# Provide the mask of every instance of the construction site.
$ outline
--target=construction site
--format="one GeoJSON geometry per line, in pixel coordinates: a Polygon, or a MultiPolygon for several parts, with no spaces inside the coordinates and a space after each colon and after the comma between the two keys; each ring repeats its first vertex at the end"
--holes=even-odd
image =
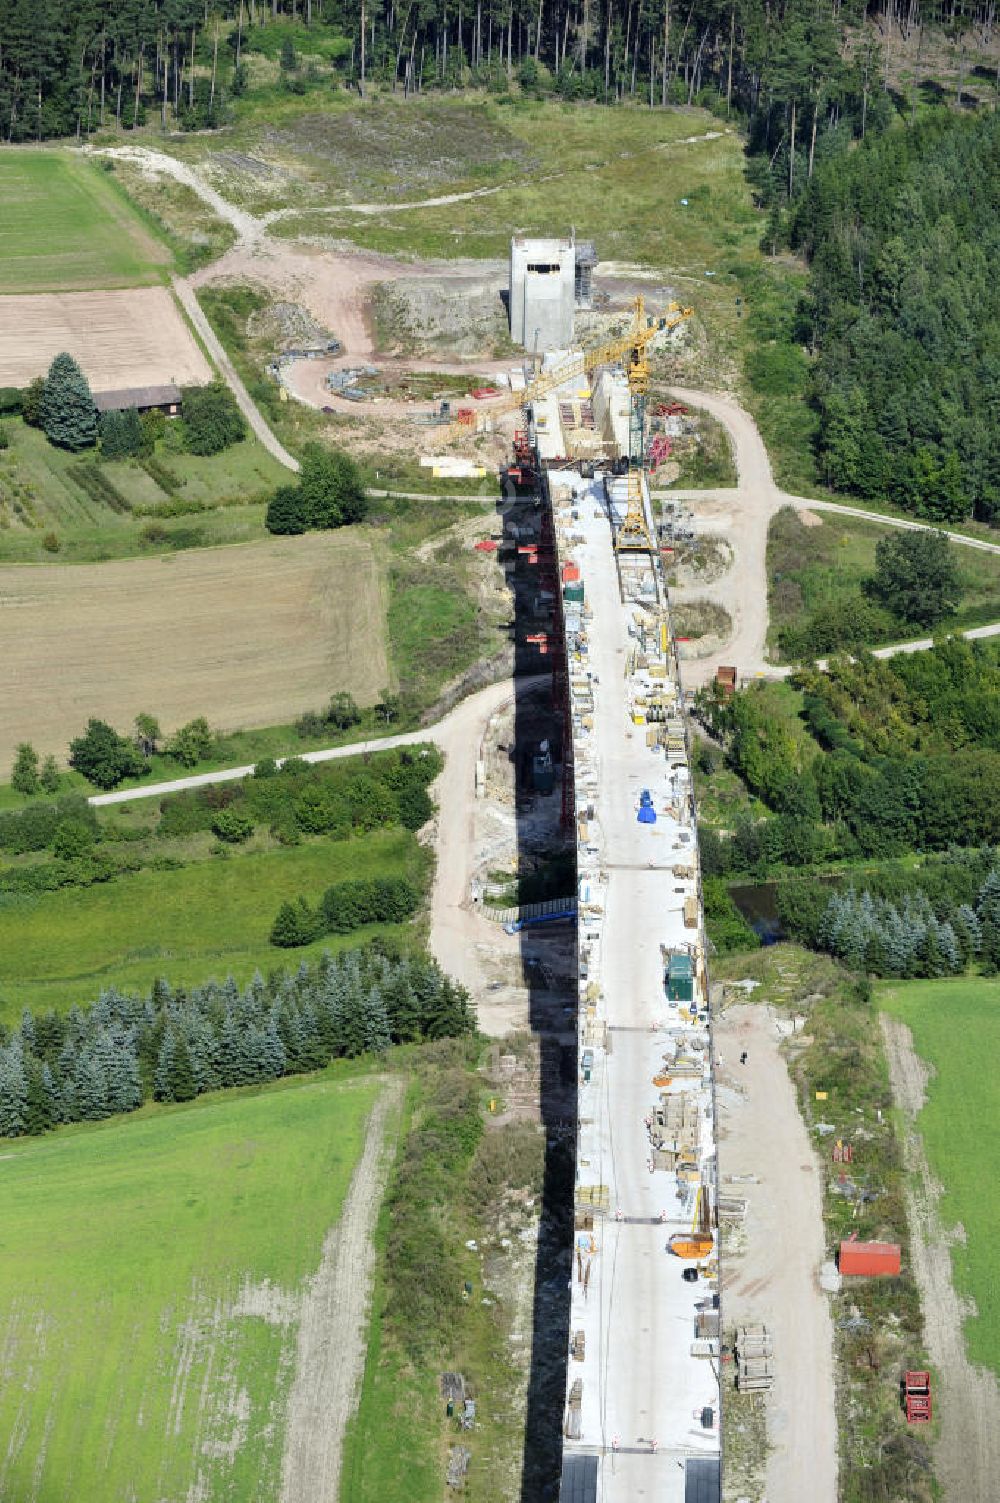
{"type": "Polygon", "coordinates": [[[639,296],[625,334],[588,350],[573,349],[574,242],[514,240],[511,257],[511,326],[531,349],[534,364],[482,413],[455,417],[451,430],[483,427],[515,414],[511,462],[504,472],[502,559],[515,600],[515,662],[534,691],[514,698],[510,740],[492,725],[480,753],[474,845],[481,864],[474,896],[520,947],[501,976],[496,946],[488,985],[497,1004],[507,984],[528,985],[532,1026],[543,1032],[542,1115],[552,1144],[575,1144],[573,1217],[558,1222],[565,1293],[536,1304],[533,1389],[560,1388],[561,1497],[569,1503],[647,1498],[703,1503],[721,1497],[720,1295],[713,1055],[706,957],[684,691],[646,473],[651,439],[646,415],[651,347],[666,342],[691,312],[673,304],[649,317],[639,296]]]}

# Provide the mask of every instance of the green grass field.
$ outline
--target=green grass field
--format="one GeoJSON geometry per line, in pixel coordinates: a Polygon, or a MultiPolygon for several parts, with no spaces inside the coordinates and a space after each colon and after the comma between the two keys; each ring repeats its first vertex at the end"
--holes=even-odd
{"type": "MultiPolygon", "coordinates": [[[[823,606],[842,603],[858,596],[863,580],[875,572],[875,549],[879,539],[891,534],[889,528],[853,517],[817,512],[808,526],[792,508],[784,508],[773,518],[769,529],[767,559],[770,614],[768,640],[776,650],[778,634],[783,627],[800,627],[811,613],[823,606]]],[[[949,627],[960,630],[1000,620],[1000,571],[994,556],[957,544],[952,549],[958,567],[962,595],[958,612],[946,622],[949,627]]],[[[907,631],[896,628],[887,641],[928,635],[923,627],[907,631]]]]}
{"type": "Polygon", "coordinates": [[[249,1503],[278,1496],[286,1401],[293,1371],[300,1292],[318,1265],[325,1233],[338,1217],[378,1087],[373,1079],[290,1081],[260,1092],[216,1095],[182,1107],[148,1109],[138,1116],[7,1146],[0,1176],[0,1339],[4,1355],[4,1382],[0,1389],[0,1432],[8,1439],[0,1466],[0,1493],[10,1500],[212,1499],[214,1503],[249,1503]]]}
{"type": "Polygon", "coordinates": [[[878,1006],[910,1027],[917,1053],[934,1068],[926,1105],[917,1120],[933,1175],[945,1187],[940,1209],[945,1227],[961,1223],[966,1237],[951,1250],[958,1294],[974,1299],[977,1313],[966,1320],[964,1328],[969,1358],[1000,1372],[1000,1202],[992,1191],[1000,1174],[1000,1142],[993,1127],[1000,1112],[1000,1083],[993,1063],[1000,1055],[1000,979],[957,978],[946,980],[884,983],[877,989],[878,1006]]]}
{"type": "Polygon", "coordinates": [[[95,165],[66,151],[7,150],[0,159],[0,294],[126,287],[161,282],[170,259],[170,252],[151,234],[128,203],[95,165]]]}
{"type": "Polygon", "coordinates": [[[167,976],[173,984],[193,984],[231,973],[244,985],[258,966],[263,972],[360,941],[374,933],[414,933],[409,927],[376,926],[342,937],[331,936],[301,949],[282,951],[269,946],[268,935],[280,902],[304,894],[314,902],[329,884],[350,878],[405,874],[419,881],[426,869],[426,855],[411,833],[397,828],[342,842],[323,841],[264,852],[213,858],[174,870],[146,870],[105,885],[5,900],[0,907],[0,1022],[16,1019],[25,1005],[35,1010],[91,1002],[108,983],[127,989],[146,989],[157,976],[167,976]]]}
{"type": "Polygon", "coordinates": [[[215,456],[199,457],[184,453],[157,453],[149,472],[139,460],[99,464],[93,455],[76,455],[50,445],[42,432],[17,419],[3,420],[9,447],[0,450],[0,562],[90,562],[185,547],[248,541],[262,537],[264,505],[274,489],[286,479],[286,473],[258,442],[248,439],[215,456]],[[143,539],[151,521],[164,529],[165,537],[154,544],[143,539]],[[95,489],[92,477],[111,484],[110,501],[95,489]],[[158,515],[179,503],[193,510],[177,516],[158,515]],[[51,533],[60,545],[55,553],[44,545],[51,533]]]}

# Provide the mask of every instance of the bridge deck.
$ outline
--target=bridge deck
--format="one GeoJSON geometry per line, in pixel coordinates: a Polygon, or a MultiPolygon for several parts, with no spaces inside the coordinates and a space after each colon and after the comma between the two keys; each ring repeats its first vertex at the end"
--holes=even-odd
{"type": "Polygon", "coordinates": [[[580,878],[580,1119],[571,1333],[583,1332],[584,1357],[570,1360],[565,1453],[597,1455],[596,1497],[603,1503],[641,1499],[684,1500],[686,1458],[719,1455],[717,1360],[692,1355],[698,1305],[710,1304],[718,1282],[682,1280],[683,1262],[665,1250],[670,1234],[690,1231],[696,1190],[670,1170],[653,1166],[648,1117],[667,1106],[653,1080],[678,1053],[667,1095],[690,1094],[685,1120],[696,1119],[695,1176],[714,1187],[715,1157],[711,1064],[690,775],[680,722],[675,658],[668,632],[661,635],[651,566],[627,569],[625,591],[637,596],[622,603],[601,483],[550,477],[558,557],[580,566],[586,591],[583,612],[567,604],[568,664],[572,697],[580,878]],[[693,954],[698,1015],[684,1021],[681,1008],[666,1001],[662,948],[693,954]],[[654,749],[646,744],[653,726],[634,722],[655,696],[668,704],[664,738],[654,749]],[[656,823],[638,821],[643,790],[650,794],[656,823]]]}

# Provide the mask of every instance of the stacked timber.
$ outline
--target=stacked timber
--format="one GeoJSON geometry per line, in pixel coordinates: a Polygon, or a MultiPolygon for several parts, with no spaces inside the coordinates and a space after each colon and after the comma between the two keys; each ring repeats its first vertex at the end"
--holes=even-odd
{"type": "Polygon", "coordinates": [[[735,1348],[737,1363],[737,1387],[742,1392],[767,1391],[773,1386],[774,1367],[773,1360],[773,1341],[770,1331],[762,1324],[742,1326],[738,1329],[735,1348]]]}

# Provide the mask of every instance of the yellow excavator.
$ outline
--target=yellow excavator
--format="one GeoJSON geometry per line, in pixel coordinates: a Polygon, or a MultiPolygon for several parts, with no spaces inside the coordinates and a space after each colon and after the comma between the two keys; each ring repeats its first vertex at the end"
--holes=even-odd
{"type": "Polygon", "coordinates": [[[630,420],[628,470],[627,514],[616,534],[615,545],[619,551],[651,551],[653,547],[646,520],[642,479],[645,469],[645,407],[650,377],[648,347],[661,332],[672,330],[692,315],[693,309],[671,301],[663,313],[654,317],[647,315],[642,294],[634,299],[631,327],[622,334],[590,350],[576,352],[549,370],[543,372],[521,390],[515,391],[476,414],[472,423],[450,423],[445,431],[448,437],[466,431],[473,425],[480,430],[497,418],[529,407],[544,396],[583,374],[607,365],[624,364],[630,392],[630,420]]]}

